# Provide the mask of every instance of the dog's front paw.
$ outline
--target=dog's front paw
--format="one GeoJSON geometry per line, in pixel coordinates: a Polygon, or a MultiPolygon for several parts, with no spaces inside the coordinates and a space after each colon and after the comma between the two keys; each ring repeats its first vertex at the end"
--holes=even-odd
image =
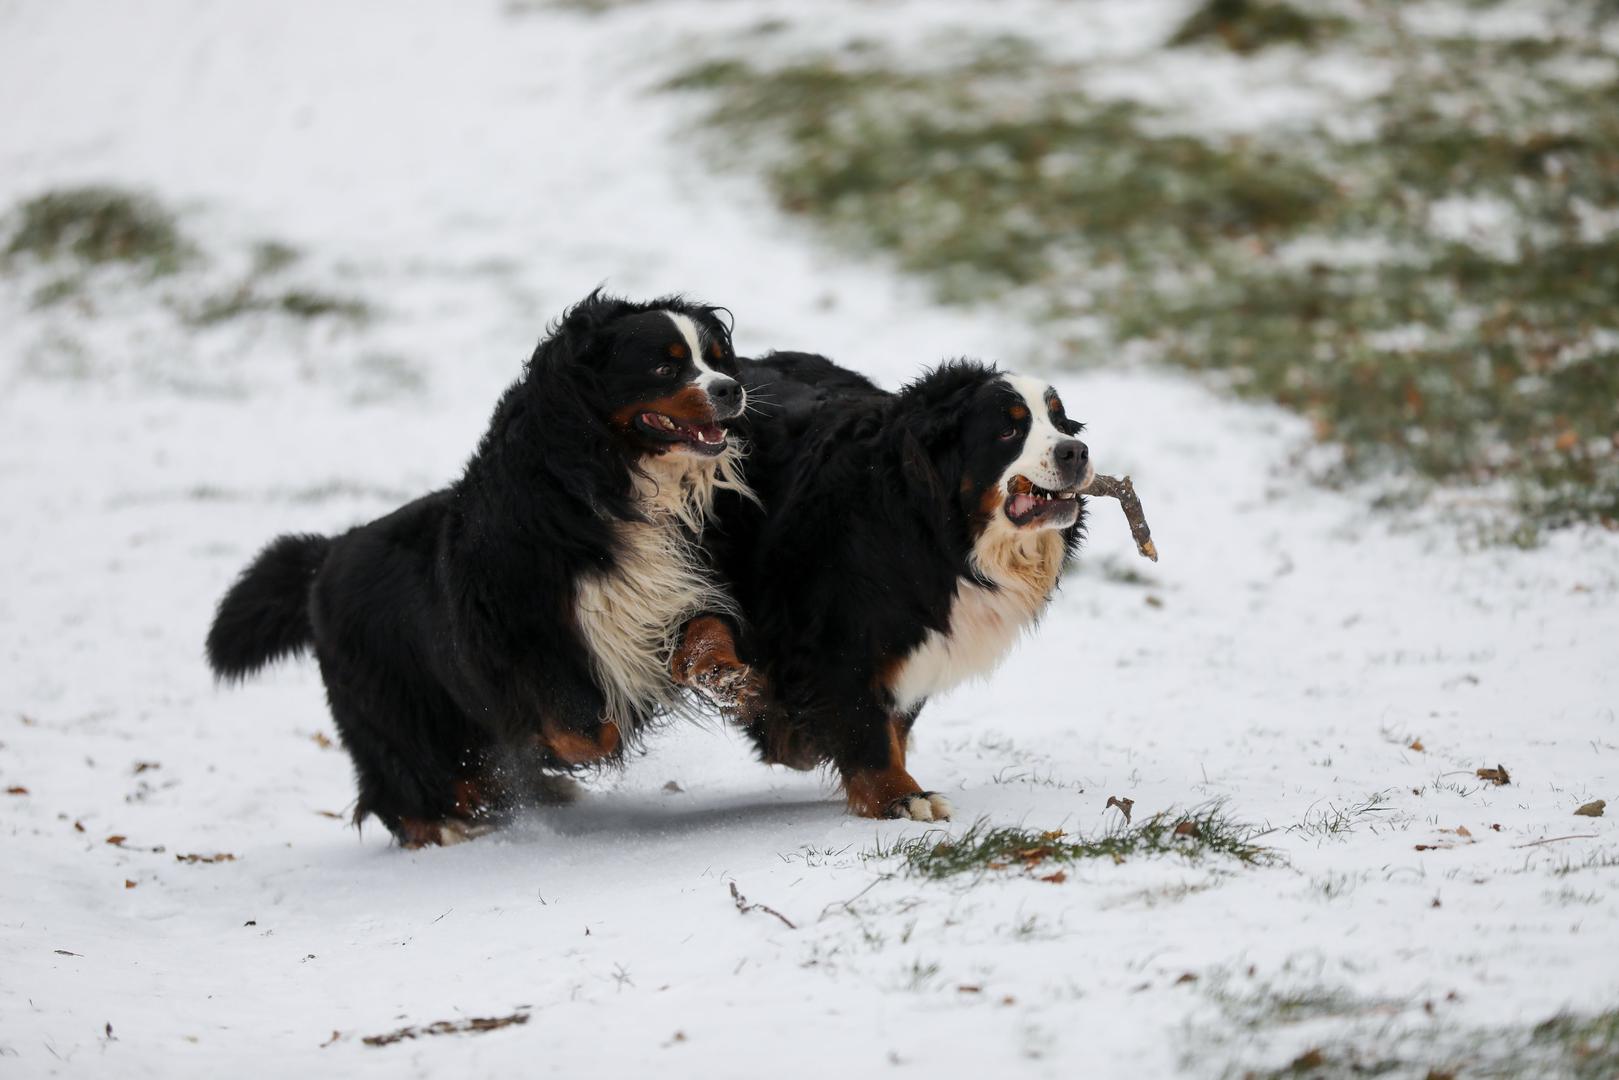
{"type": "Polygon", "coordinates": [[[692,678],[692,687],[720,709],[738,712],[754,695],[752,671],[744,665],[734,666],[716,665],[696,672],[692,678]]]}
{"type": "Polygon", "coordinates": [[[437,822],[406,818],[401,820],[396,835],[400,846],[408,851],[434,846],[450,846],[469,841],[488,834],[496,830],[493,823],[475,823],[456,818],[448,818],[437,822]]]}
{"type": "Polygon", "coordinates": [[[898,819],[928,822],[950,820],[952,813],[952,806],[945,797],[935,792],[921,792],[899,797],[889,804],[887,816],[898,819]]]}

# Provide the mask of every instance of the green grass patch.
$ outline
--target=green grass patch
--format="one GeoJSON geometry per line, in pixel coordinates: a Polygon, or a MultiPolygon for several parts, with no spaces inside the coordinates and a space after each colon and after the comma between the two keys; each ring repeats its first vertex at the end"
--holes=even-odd
{"type": "Polygon", "coordinates": [[[1562,1014],[1526,1030],[1461,1033],[1443,1031],[1415,1031],[1393,1039],[1387,1036],[1310,1048],[1283,1065],[1258,1070],[1245,1068],[1229,1070],[1226,1075],[1244,1080],[1280,1080],[1305,1077],[1315,1080],[1345,1080],[1377,1076],[1433,1080],[1608,1080],[1619,1074],[1619,1009],[1592,1015],[1562,1014]]]}
{"type": "Polygon", "coordinates": [[[350,321],[363,321],[370,316],[370,308],[361,300],[305,289],[296,289],[280,292],[264,293],[257,291],[250,285],[245,285],[234,292],[209,298],[188,314],[188,321],[195,326],[208,326],[252,314],[276,314],[303,320],[334,318],[350,321]]]}
{"type": "Polygon", "coordinates": [[[109,186],[88,186],[47,192],[22,202],[14,211],[12,229],[4,250],[6,257],[31,256],[44,260],[71,258],[87,264],[121,263],[139,265],[154,274],[172,273],[191,257],[193,250],[180,231],[174,215],[155,200],[143,194],[109,186]]]}
{"type": "Polygon", "coordinates": [[[1619,67],[1591,34],[1528,38],[1418,37],[1393,9],[1329,19],[1273,3],[1206,3],[1174,37],[1178,44],[1243,32],[1241,52],[1280,40],[1339,48],[1390,71],[1389,88],[1316,121],[1258,134],[1218,134],[1174,113],[1094,94],[1086,66],[1050,58],[1028,40],[1001,37],[929,50],[920,65],[866,41],[769,67],[732,57],[714,58],[676,75],[665,89],[704,95],[717,149],[761,170],[782,208],[817,220],[849,246],[888,253],[904,269],[930,279],[944,301],[979,303],[1013,297],[1039,321],[1104,328],[1046,359],[1066,362],[1105,359],[1129,342],[1162,361],[1210,373],[1238,393],[1278,402],[1309,415],[1318,436],[1342,449],[1326,480],[1393,479],[1390,506],[1418,499],[1434,483],[1489,486],[1510,496],[1503,536],[1533,543],[1542,529],[1595,521],[1619,528],[1619,239],[1619,67]]]}
{"type": "Polygon", "coordinates": [[[1218,805],[1186,814],[1162,813],[1136,824],[1125,824],[1090,835],[1072,835],[1062,830],[1039,831],[1015,826],[994,826],[980,819],[955,837],[932,832],[879,845],[866,855],[878,859],[900,858],[909,874],[932,880],[999,871],[1021,871],[1041,878],[1056,874],[1066,866],[1095,859],[1123,862],[1130,858],[1173,855],[1195,860],[1215,856],[1255,865],[1275,860],[1274,852],[1255,843],[1256,830],[1231,820],[1218,805]]]}

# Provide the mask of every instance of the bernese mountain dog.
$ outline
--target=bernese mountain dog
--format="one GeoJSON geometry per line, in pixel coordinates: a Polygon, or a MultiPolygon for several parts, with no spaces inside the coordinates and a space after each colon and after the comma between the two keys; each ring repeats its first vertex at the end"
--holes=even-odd
{"type": "Polygon", "coordinates": [[[728,332],[714,308],[671,297],[637,304],[596,291],[564,313],[497,404],[487,431],[458,481],[341,536],[285,535],[268,544],[223,597],[207,639],[207,658],[217,677],[236,681],[280,658],[314,648],[338,733],[354,764],[358,786],[355,823],[375,814],[405,847],[456,842],[489,830],[513,809],[554,789],[553,779],[579,766],[614,761],[657,717],[685,709],[694,690],[722,704],[741,675],[730,633],[734,606],[699,543],[719,491],[750,502],[739,468],[740,449],[729,432],[747,404],[728,332]]]}
{"type": "Polygon", "coordinates": [[[1081,536],[1085,507],[1080,492],[1094,475],[1086,445],[1056,392],[1043,381],[966,360],[946,362],[893,394],[816,354],[778,353],[739,366],[754,407],[743,427],[751,445],[747,476],[758,502],[724,495],[709,542],[736,595],[745,623],[740,656],[754,672],[738,718],[766,761],[806,769],[830,762],[841,777],[850,811],[863,816],[939,820],[951,816],[947,799],[920,786],[905,768],[910,730],[926,700],[970,678],[987,675],[1043,612],[1081,536]]]}

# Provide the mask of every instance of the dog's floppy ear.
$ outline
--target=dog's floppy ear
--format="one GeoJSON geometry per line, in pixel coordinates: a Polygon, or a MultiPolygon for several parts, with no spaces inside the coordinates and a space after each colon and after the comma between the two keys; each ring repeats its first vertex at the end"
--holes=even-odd
{"type": "Polygon", "coordinates": [[[942,496],[942,480],[925,447],[911,428],[907,427],[902,435],[901,448],[902,470],[907,482],[915,488],[931,503],[937,502],[942,496]]]}
{"type": "Polygon", "coordinates": [[[633,310],[633,305],[621,298],[610,296],[597,287],[585,297],[567,309],[539,344],[530,362],[532,366],[562,365],[594,359],[594,354],[602,339],[602,330],[617,318],[633,310]]]}

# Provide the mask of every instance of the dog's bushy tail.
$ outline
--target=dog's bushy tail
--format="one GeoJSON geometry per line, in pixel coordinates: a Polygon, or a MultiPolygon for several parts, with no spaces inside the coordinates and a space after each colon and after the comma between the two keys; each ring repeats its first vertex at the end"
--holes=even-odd
{"type": "Polygon", "coordinates": [[[313,630],[309,613],[309,593],[313,579],[329,552],[332,541],[323,535],[282,535],[270,543],[241,574],[220,602],[206,642],[208,661],[216,676],[227,681],[240,680],[275,661],[293,655],[313,644],[313,630]]]}

